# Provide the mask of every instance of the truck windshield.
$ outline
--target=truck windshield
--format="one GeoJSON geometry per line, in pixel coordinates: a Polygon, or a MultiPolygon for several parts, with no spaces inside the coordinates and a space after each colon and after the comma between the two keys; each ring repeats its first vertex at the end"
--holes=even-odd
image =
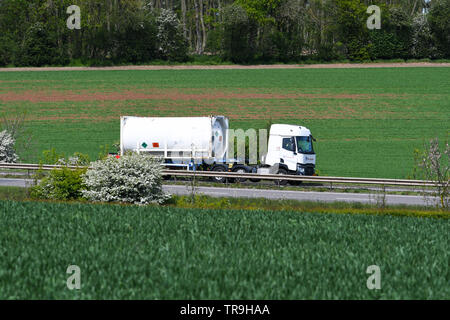
{"type": "Polygon", "coordinates": [[[295,136],[298,150],[299,153],[309,154],[313,154],[314,152],[312,142],[312,137],[310,136],[295,136]]]}

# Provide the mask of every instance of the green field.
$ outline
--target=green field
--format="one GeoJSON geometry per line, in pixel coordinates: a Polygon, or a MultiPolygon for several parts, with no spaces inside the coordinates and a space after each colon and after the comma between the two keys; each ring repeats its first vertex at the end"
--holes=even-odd
{"type": "Polygon", "coordinates": [[[222,114],[230,117],[231,128],[263,128],[270,117],[274,122],[304,125],[310,128],[316,138],[317,166],[321,175],[402,178],[406,178],[411,172],[413,164],[413,149],[422,147],[423,143],[434,137],[439,137],[442,141],[448,138],[450,127],[450,68],[435,67],[429,68],[319,69],[233,70],[96,71],[24,72],[0,72],[0,111],[8,115],[27,110],[29,119],[29,125],[34,135],[35,147],[29,154],[23,154],[22,161],[35,162],[42,150],[53,148],[66,153],[80,152],[89,153],[93,159],[98,155],[101,145],[110,145],[119,139],[119,116],[124,115],[157,116],[206,116],[212,114],[222,114]]]}
{"type": "Polygon", "coordinates": [[[308,299],[450,299],[448,263],[449,259],[448,235],[450,221],[443,219],[354,215],[316,214],[292,212],[176,209],[168,207],[142,207],[106,205],[64,204],[0,201],[0,299],[75,299],[79,298],[112,299],[308,299]],[[78,265],[81,269],[81,291],[71,291],[66,288],[67,275],[66,270],[69,265],[78,265]],[[369,265],[378,265],[381,270],[381,290],[368,291],[366,270],[369,265]]]}

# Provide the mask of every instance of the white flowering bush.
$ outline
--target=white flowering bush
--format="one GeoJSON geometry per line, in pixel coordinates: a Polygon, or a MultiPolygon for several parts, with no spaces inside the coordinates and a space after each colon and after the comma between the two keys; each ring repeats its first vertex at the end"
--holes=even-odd
{"type": "Polygon", "coordinates": [[[159,50],[162,57],[170,60],[179,61],[184,61],[187,57],[187,44],[183,34],[182,26],[179,21],[175,12],[171,11],[173,10],[162,9],[160,14],[157,18],[156,21],[158,31],[157,33],[157,37],[159,44],[159,50]]]}
{"type": "Polygon", "coordinates": [[[128,154],[119,158],[111,157],[91,163],[91,166],[83,176],[83,181],[85,188],[82,192],[83,197],[90,201],[109,202],[122,202],[143,205],[153,203],[161,204],[170,198],[170,194],[165,194],[162,189],[162,168],[160,159],[144,155],[132,154],[128,154]]]}
{"type": "Polygon", "coordinates": [[[15,151],[15,140],[11,134],[8,131],[4,130],[0,132],[0,162],[13,163],[17,162],[18,158],[18,156],[15,151]]]}
{"type": "Polygon", "coordinates": [[[415,58],[435,58],[437,54],[437,49],[434,43],[432,34],[428,20],[426,15],[420,13],[415,17],[413,18],[412,25],[411,50],[411,52],[415,58]]]}

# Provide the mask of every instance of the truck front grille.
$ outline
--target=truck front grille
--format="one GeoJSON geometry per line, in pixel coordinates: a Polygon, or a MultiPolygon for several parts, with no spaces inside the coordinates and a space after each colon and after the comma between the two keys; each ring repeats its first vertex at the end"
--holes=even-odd
{"type": "Polygon", "coordinates": [[[314,175],[315,171],[315,165],[313,164],[299,164],[300,169],[301,168],[304,168],[305,172],[304,175],[310,176],[314,175]]]}

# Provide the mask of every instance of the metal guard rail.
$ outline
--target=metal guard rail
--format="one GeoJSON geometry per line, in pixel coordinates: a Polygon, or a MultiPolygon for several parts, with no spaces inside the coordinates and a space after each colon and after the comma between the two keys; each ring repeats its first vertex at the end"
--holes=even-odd
{"type": "MultiPolygon", "coordinates": [[[[436,182],[432,181],[420,180],[394,179],[372,178],[344,177],[316,176],[304,176],[288,175],[266,174],[243,173],[227,172],[205,171],[167,170],[163,170],[163,175],[191,177],[210,177],[239,178],[265,180],[282,180],[295,181],[318,182],[331,183],[354,184],[387,185],[421,187],[436,187],[440,185],[436,182]]],[[[49,170],[61,168],[78,169],[86,167],[55,165],[20,164],[0,163],[0,169],[34,170],[49,170]]]]}

